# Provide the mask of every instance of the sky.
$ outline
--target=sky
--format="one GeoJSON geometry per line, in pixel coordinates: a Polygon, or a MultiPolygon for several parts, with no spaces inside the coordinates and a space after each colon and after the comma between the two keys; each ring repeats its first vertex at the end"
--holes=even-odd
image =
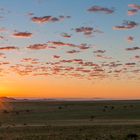
{"type": "Polygon", "coordinates": [[[140,2],[137,0],[80,0],[26,0],[22,1],[18,0],[1,0],[0,3],[0,96],[16,97],[23,98],[28,98],[32,97],[37,98],[101,98],[124,99],[140,99],[140,14],[140,2]]]}

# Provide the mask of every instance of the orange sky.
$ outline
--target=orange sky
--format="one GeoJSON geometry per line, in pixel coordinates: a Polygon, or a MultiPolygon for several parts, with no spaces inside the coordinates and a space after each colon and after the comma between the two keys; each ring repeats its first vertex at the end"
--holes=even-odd
{"type": "Polygon", "coordinates": [[[34,77],[35,78],[22,77],[22,78],[18,76],[16,78],[14,77],[10,77],[4,78],[0,87],[0,92],[1,96],[18,97],[23,97],[48,98],[98,98],[96,97],[103,98],[117,98],[121,99],[136,98],[140,98],[139,90],[140,91],[139,83],[135,83],[131,81],[120,81],[113,80],[115,81],[110,80],[106,80],[93,82],[86,80],[82,80],[67,78],[58,78],[56,79],[53,77],[46,78],[42,77],[38,78],[34,77]]]}

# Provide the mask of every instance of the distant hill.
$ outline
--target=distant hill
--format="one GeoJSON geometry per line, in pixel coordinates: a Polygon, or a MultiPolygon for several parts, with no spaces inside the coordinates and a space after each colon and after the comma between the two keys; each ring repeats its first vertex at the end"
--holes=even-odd
{"type": "Polygon", "coordinates": [[[0,97],[0,101],[5,102],[13,102],[18,101],[14,98],[4,97],[0,97]]]}
{"type": "Polygon", "coordinates": [[[3,102],[39,102],[54,101],[103,101],[112,100],[114,99],[105,98],[101,98],[97,97],[93,98],[19,98],[5,97],[0,97],[0,101],[3,102]]]}

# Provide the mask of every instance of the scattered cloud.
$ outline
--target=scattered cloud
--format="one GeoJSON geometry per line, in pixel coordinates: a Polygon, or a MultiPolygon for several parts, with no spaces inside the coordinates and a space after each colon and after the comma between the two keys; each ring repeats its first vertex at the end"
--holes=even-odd
{"type": "Polygon", "coordinates": [[[136,59],[140,60],[140,56],[138,55],[137,55],[133,57],[135,58],[133,59],[136,59]]]}
{"type": "Polygon", "coordinates": [[[79,53],[81,51],[75,50],[71,50],[69,51],[66,52],[70,54],[76,53],[79,53]]]}
{"type": "Polygon", "coordinates": [[[126,66],[132,66],[136,65],[136,63],[125,63],[126,66]]]}
{"type": "Polygon", "coordinates": [[[45,16],[41,17],[32,17],[31,20],[36,23],[48,23],[53,22],[51,23],[56,22],[63,21],[64,19],[68,19],[71,17],[69,16],[62,16],[56,17],[48,16],[45,16]]]}
{"type": "Polygon", "coordinates": [[[103,50],[98,50],[94,51],[94,53],[105,53],[107,51],[103,50]]]}
{"type": "Polygon", "coordinates": [[[29,32],[15,32],[17,33],[13,33],[12,36],[18,38],[31,38],[33,34],[29,32]]]}
{"type": "Polygon", "coordinates": [[[106,59],[112,59],[112,57],[106,56],[99,54],[96,55],[97,58],[106,59]]]}
{"type": "Polygon", "coordinates": [[[132,10],[128,10],[128,14],[129,16],[133,16],[133,15],[137,14],[138,10],[136,9],[130,9],[132,10]]]}
{"type": "Polygon", "coordinates": [[[140,9],[140,5],[134,4],[130,4],[127,6],[133,9],[128,10],[128,15],[131,16],[132,16],[138,13],[140,9]]]}
{"type": "MultiPolygon", "coordinates": [[[[68,16],[36,16],[36,10],[33,12],[27,10],[24,15],[16,14],[17,17],[25,18],[29,18],[31,23],[42,24],[47,24],[44,26],[32,27],[28,27],[31,32],[24,30],[26,29],[25,24],[20,22],[25,20],[18,21],[14,20],[14,26],[2,25],[0,29],[0,37],[1,43],[0,52],[0,77],[2,72],[8,72],[4,69],[7,68],[9,73],[14,72],[22,76],[26,75],[35,76],[63,76],[72,78],[89,79],[87,80],[98,79],[102,79],[111,77],[119,78],[140,72],[140,59],[139,52],[140,48],[138,43],[136,47],[129,47],[130,44],[126,44],[124,55],[129,57],[124,59],[121,55],[115,55],[115,57],[120,56],[120,57],[114,59],[114,54],[113,50],[115,49],[119,52],[121,48],[110,48],[112,49],[106,47],[107,43],[113,41],[107,37],[113,36],[114,31],[108,30],[110,24],[106,25],[106,19],[102,15],[92,19],[90,14],[85,15],[79,19],[78,17],[74,15],[74,21],[73,19],[66,25],[60,24],[57,26],[54,24],[50,27],[47,23],[55,23],[67,20],[72,17],[68,16]],[[4,51],[19,50],[18,44],[22,44],[26,49],[23,53],[21,49],[22,55],[16,58],[15,61],[6,61],[11,58],[11,54],[4,51]],[[86,37],[91,37],[97,34],[104,33],[98,27],[102,25],[106,33],[100,38],[88,38],[88,41],[86,37]],[[9,35],[16,38],[26,38],[30,40],[18,40],[9,37],[9,35]],[[3,44],[11,44],[15,43],[15,45],[8,46],[3,44]],[[94,51],[93,42],[97,45],[94,51]],[[35,31],[38,35],[32,38],[34,34],[35,31]],[[11,29],[13,27],[19,29],[17,30],[11,29]],[[77,38],[80,33],[83,36],[77,38]],[[127,51],[136,51],[132,53],[132,54],[127,51]],[[19,23],[23,24],[22,27],[19,23]],[[84,17],[88,15],[90,17],[84,17]],[[75,42],[81,42],[78,44],[75,42]],[[100,46],[101,44],[106,46],[100,46]],[[29,50],[32,50],[31,54],[29,50]],[[34,51],[38,51],[35,54],[34,51]],[[43,51],[47,49],[48,51],[43,51]],[[109,55],[106,53],[108,51],[109,55]],[[95,26],[93,26],[93,22],[95,26]]],[[[107,20],[112,24],[115,25],[117,14],[123,11],[118,9],[118,13],[114,14],[115,8],[112,7],[110,8],[95,5],[86,10],[90,13],[101,13],[109,15],[113,15],[109,21],[108,17],[107,15],[107,20]],[[111,20],[115,20],[113,23],[111,20]]],[[[129,20],[123,21],[122,24],[113,27],[114,30],[126,30],[133,29],[139,26],[139,21],[135,15],[134,19],[138,21],[129,20]]],[[[136,34],[131,30],[124,33],[122,32],[117,34],[120,38],[124,34],[125,40],[129,42],[137,41],[138,30],[135,30],[136,34]]],[[[130,8],[126,11],[130,17],[138,13],[140,9],[140,6],[136,4],[126,4],[130,8]]],[[[4,9],[0,9],[0,19],[4,21],[2,24],[10,21],[9,15],[7,16],[4,9]]],[[[43,14],[44,10],[37,14],[43,14]]],[[[129,16],[124,15],[127,19],[129,16]]],[[[121,16],[117,21],[122,19],[121,16]]]]}
{"type": "Polygon", "coordinates": [[[129,43],[133,42],[134,38],[133,36],[129,36],[128,35],[127,40],[129,43]]]}
{"type": "Polygon", "coordinates": [[[98,6],[93,6],[87,10],[90,12],[97,13],[99,12],[100,13],[110,14],[114,13],[114,8],[109,8],[98,6]]]}
{"type": "Polygon", "coordinates": [[[122,25],[118,26],[114,26],[113,29],[116,30],[125,30],[132,29],[138,26],[139,24],[134,21],[124,21],[122,25]]]}
{"type": "Polygon", "coordinates": [[[91,46],[86,44],[80,44],[78,47],[79,49],[84,50],[91,48],[91,46]]]}
{"type": "Polygon", "coordinates": [[[72,35],[71,34],[63,33],[60,35],[65,38],[71,38],[72,35]]]}
{"type": "Polygon", "coordinates": [[[128,6],[131,8],[135,9],[140,10],[140,5],[134,4],[129,4],[128,6]]]}
{"type": "Polygon", "coordinates": [[[134,47],[130,48],[126,48],[127,51],[131,51],[140,50],[140,47],[134,47]]]}
{"type": "Polygon", "coordinates": [[[75,31],[78,33],[82,33],[86,36],[90,36],[94,34],[95,33],[103,33],[103,32],[97,29],[95,29],[92,27],[78,27],[80,28],[76,28],[75,31]]]}
{"type": "Polygon", "coordinates": [[[54,55],[53,58],[58,59],[61,57],[57,55],[54,55]]]}
{"type": "Polygon", "coordinates": [[[26,48],[33,50],[40,50],[48,48],[47,44],[32,44],[34,45],[30,45],[26,48]]]}
{"type": "Polygon", "coordinates": [[[72,47],[77,47],[77,45],[70,43],[66,43],[59,41],[49,41],[48,44],[49,46],[60,47],[61,45],[61,47],[65,46],[72,47]]]}
{"type": "Polygon", "coordinates": [[[0,27],[0,32],[5,32],[6,30],[3,26],[1,29],[0,27]]]}
{"type": "Polygon", "coordinates": [[[0,53],[0,58],[6,58],[6,57],[4,53],[0,53]]]}
{"type": "Polygon", "coordinates": [[[5,50],[3,51],[10,50],[18,50],[20,48],[13,46],[7,46],[5,47],[0,47],[0,50],[5,50]]]}
{"type": "Polygon", "coordinates": [[[38,60],[40,59],[34,58],[24,58],[20,61],[22,62],[34,64],[38,64],[39,63],[38,60]]]}

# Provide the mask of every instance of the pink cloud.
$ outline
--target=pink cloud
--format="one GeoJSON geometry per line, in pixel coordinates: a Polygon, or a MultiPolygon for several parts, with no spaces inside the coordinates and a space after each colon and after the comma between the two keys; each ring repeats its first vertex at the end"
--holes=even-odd
{"type": "Polygon", "coordinates": [[[75,31],[78,33],[82,33],[87,36],[90,36],[94,34],[92,33],[101,33],[103,32],[97,29],[92,28],[94,27],[78,27],[80,28],[76,28],[75,31]]]}
{"type": "Polygon", "coordinates": [[[93,13],[101,12],[107,14],[112,14],[114,12],[114,8],[109,8],[111,9],[104,7],[97,6],[93,6],[87,10],[90,12],[95,12],[93,13]]]}
{"type": "Polygon", "coordinates": [[[32,33],[28,32],[17,32],[15,33],[11,36],[18,38],[31,38],[32,37],[32,33]]]}
{"type": "Polygon", "coordinates": [[[65,43],[60,41],[50,41],[49,40],[48,45],[56,47],[64,46],[73,47],[77,47],[77,45],[69,43],[65,43]]]}
{"type": "Polygon", "coordinates": [[[0,32],[5,32],[6,30],[3,26],[1,29],[0,27],[0,32]]]}
{"type": "Polygon", "coordinates": [[[0,58],[6,58],[6,57],[4,53],[0,53],[0,58]]]}
{"type": "Polygon", "coordinates": [[[98,50],[94,51],[94,53],[105,53],[107,51],[103,50],[98,50]]]}
{"type": "Polygon", "coordinates": [[[132,10],[128,10],[128,14],[129,16],[133,16],[133,15],[137,14],[138,10],[136,9],[130,9],[132,10]]]}
{"type": "Polygon", "coordinates": [[[81,51],[75,50],[71,50],[69,51],[66,52],[70,54],[76,53],[79,53],[81,51]]]}
{"type": "Polygon", "coordinates": [[[55,55],[52,57],[57,59],[61,57],[57,55],[56,55],[55,55]]]}
{"type": "Polygon", "coordinates": [[[4,51],[9,50],[16,50],[20,48],[13,46],[8,46],[6,47],[0,47],[0,50],[6,50],[4,51]]]}
{"type": "Polygon", "coordinates": [[[140,10],[140,5],[134,4],[129,4],[128,6],[131,8],[135,9],[140,10]]]}
{"type": "Polygon", "coordinates": [[[47,44],[32,44],[34,45],[30,45],[26,48],[33,50],[37,50],[46,49],[48,47],[47,44]]]}
{"type": "Polygon", "coordinates": [[[24,58],[20,61],[23,62],[28,62],[32,64],[38,64],[38,62],[39,64],[38,59],[34,58],[24,58]]]}
{"type": "Polygon", "coordinates": [[[130,44],[134,39],[134,37],[130,36],[129,37],[128,35],[127,40],[130,44]]]}
{"type": "Polygon", "coordinates": [[[127,6],[133,9],[128,10],[128,15],[131,16],[132,16],[138,13],[140,9],[140,5],[134,4],[130,4],[127,6]]]}
{"type": "Polygon", "coordinates": [[[71,38],[71,35],[66,33],[62,33],[61,36],[65,38],[71,38]]]}
{"type": "Polygon", "coordinates": [[[71,17],[69,16],[62,16],[56,17],[48,16],[45,16],[41,17],[32,17],[31,20],[36,23],[44,23],[55,22],[64,21],[62,20],[67,19],[71,17]]]}
{"type": "Polygon", "coordinates": [[[116,30],[125,30],[132,29],[138,26],[139,24],[133,21],[124,21],[122,25],[118,26],[114,26],[113,29],[116,30]]]}
{"type": "Polygon", "coordinates": [[[131,51],[140,50],[140,47],[134,47],[130,48],[126,48],[127,51],[131,51]]]}

